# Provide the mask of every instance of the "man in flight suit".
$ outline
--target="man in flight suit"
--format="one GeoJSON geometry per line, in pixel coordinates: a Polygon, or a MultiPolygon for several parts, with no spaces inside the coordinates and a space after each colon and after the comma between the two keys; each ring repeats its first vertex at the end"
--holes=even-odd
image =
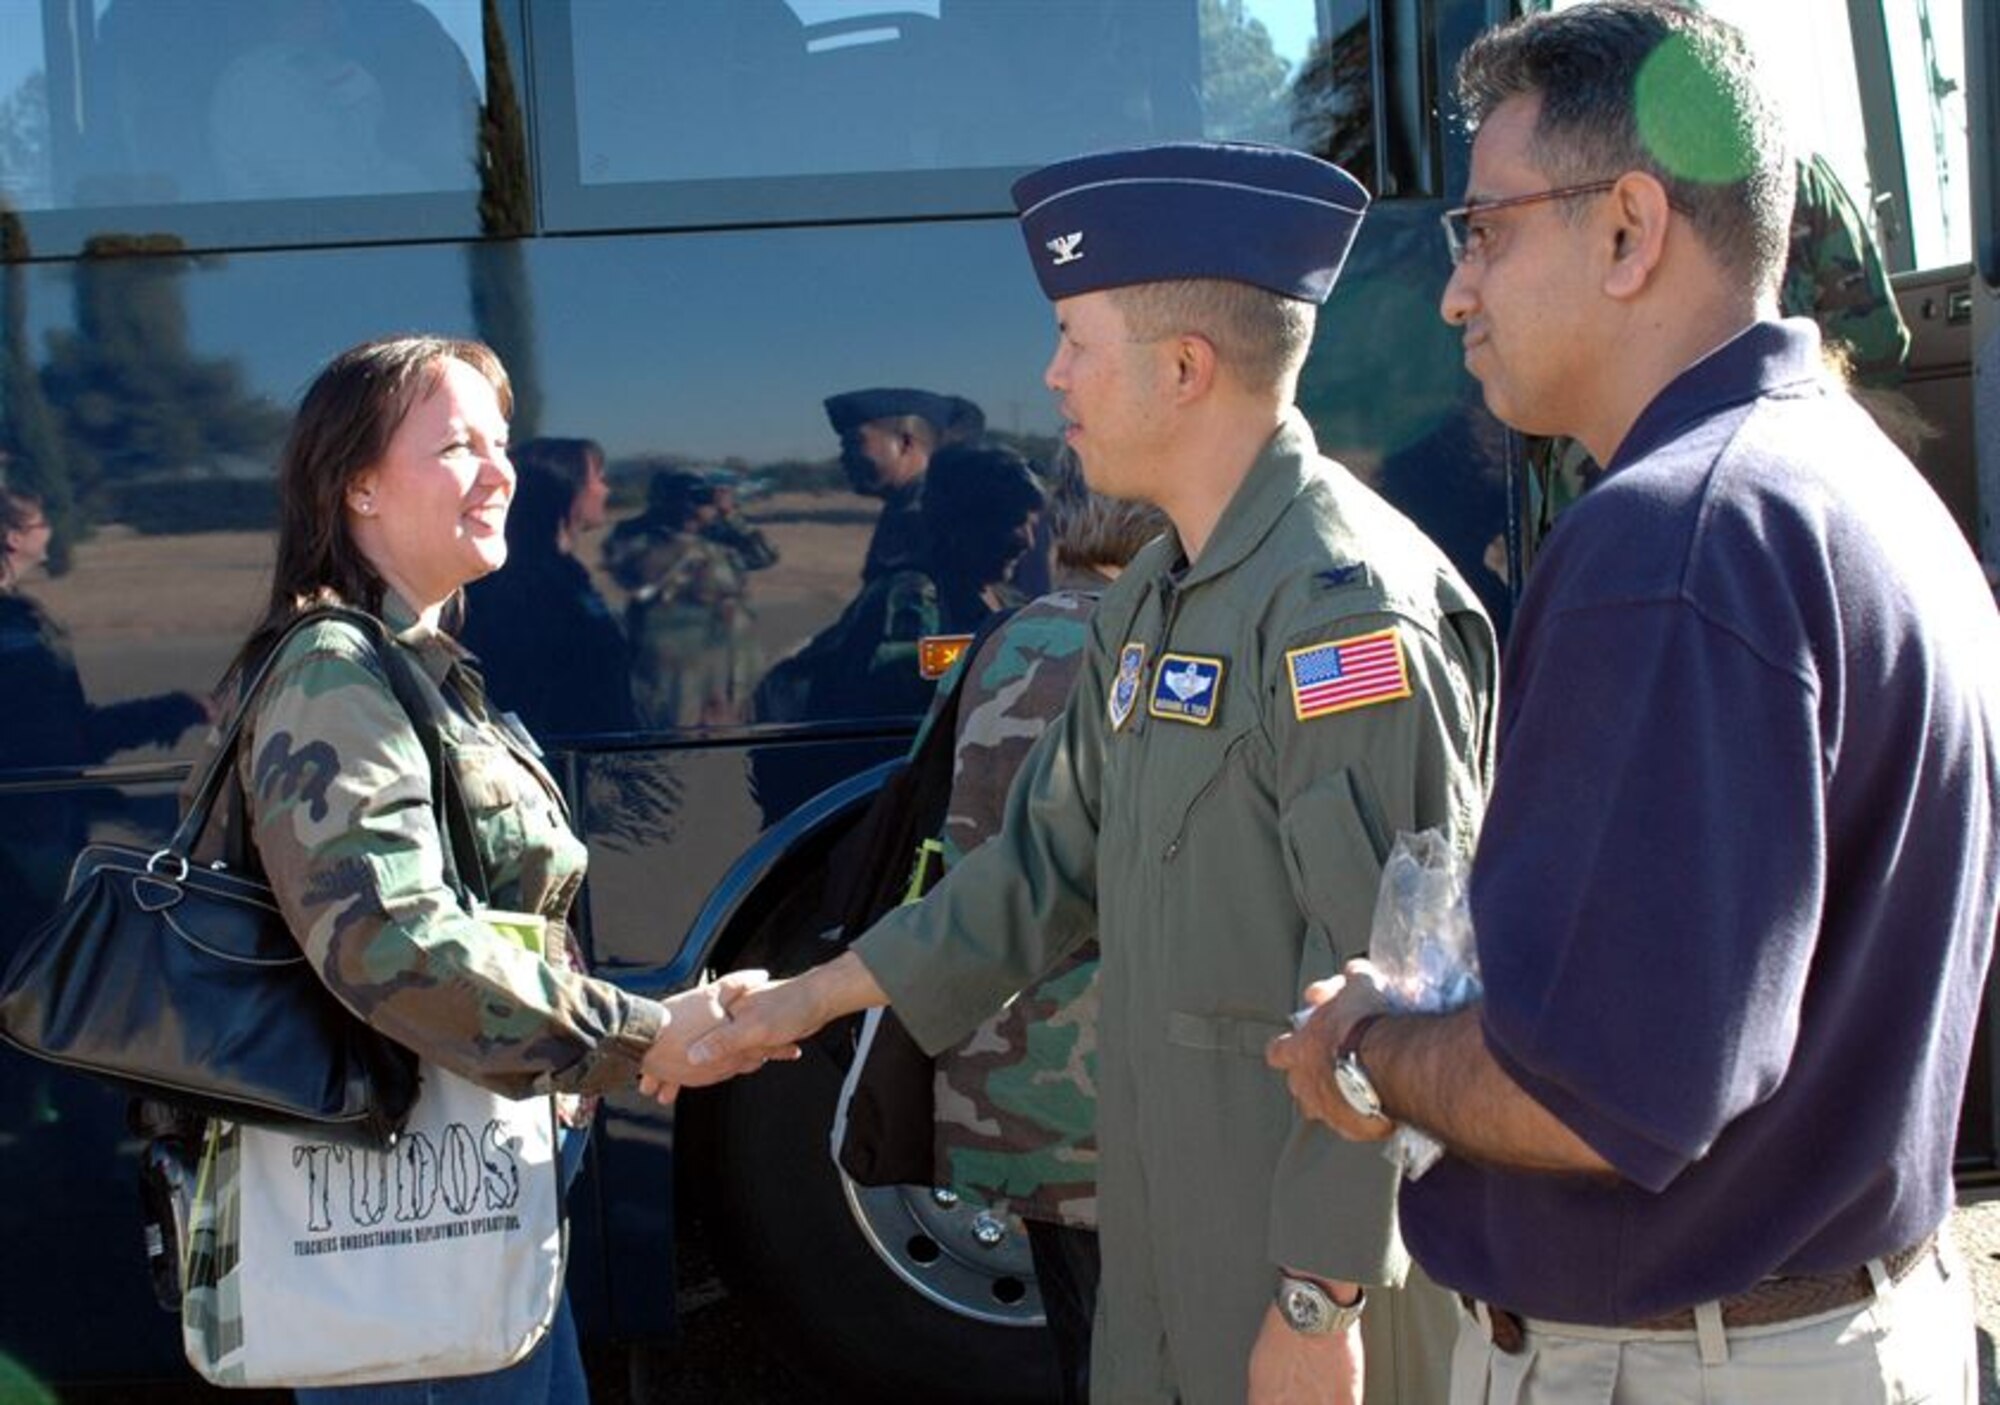
{"type": "Polygon", "coordinates": [[[1394,1172],[1301,1120],[1261,1062],[1265,1044],[1286,1026],[1303,980],[1366,948],[1381,863],[1396,832],[1434,827],[1468,847],[1484,801],[1494,707],[1496,641],[1476,597],[1429,539],[1337,464],[1322,458],[1292,396],[1314,325],[1368,200],[1345,171],[1289,150],[1227,145],[1172,145],[1083,157],[1031,174],[1014,187],[1028,249],[1056,315],[1060,343],[1046,373],[1091,488],[1158,505],[1173,523],[1104,595],[1070,702],[1024,764],[1001,833],[966,858],[922,904],[899,909],[827,966],[742,998],[705,1054],[778,1047],[846,1011],[890,1002],[926,1049],[950,1047],[1092,934],[1101,941],[1100,1101],[1102,1288],[1092,1396],[1119,1402],[1354,1402],[1361,1392],[1362,1326],[1369,1327],[1369,1400],[1439,1399],[1450,1307],[1431,1285],[1381,1295],[1361,1315],[1362,1286],[1401,1283],[1407,1266],[1393,1216],[1394,1172]]]}

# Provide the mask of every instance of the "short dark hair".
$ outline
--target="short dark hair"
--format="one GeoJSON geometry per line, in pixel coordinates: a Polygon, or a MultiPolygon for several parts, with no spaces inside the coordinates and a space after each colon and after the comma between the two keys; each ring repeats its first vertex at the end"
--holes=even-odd
{"type": "Polygon", "coordinates": [[[1637,169],[1655,177],[1722,265],[1759,291],[1775,288],[1787,255],[1795,171],[1776,104],[1763,85],[1747,42],[1733,26],[1674,0],[1598,0],[1565,11],[1532,15],[1487,32],[1470,46],[1458,64],[1458,93],[1469,126],[1475,129],[1502,104],[1517,97],[1540,97],[1532,159],[1559,186],[1606,179],[1637,169]]]}
{"type": "Polygon", "coordinates": [[[932,459],[925,477],[921,506],[923,518],[934,539],[940,535],[948,537],[967,524],[983,526],[993,522],[1012,522],[1044,507],[1046,493],[1028,461],[1015,451],[999,445],[952,444],[940,449],[932,459]]]}
{"type": "Polygon", "coordinates": [[[1277,390],[1296,377],[1307,356],[1316,323],[1317,309],[1315,304],[1231,279],[1197,278],[1120,286],[1107,291],[1134,338],[1161,339],[1192,332],[1206,338],[1215,349],[1219,360],[1253,391],[1277,390]]]}
{"type": "Polygon", "coordinates": [[[572,498],[588,484],[592,464],[602,466],[605,460],[604,450],[597,441],[586,438],[558,437],[537,437],[510,448],[510,458],[519,473],[532,467],[544,470],[570,487],[572,498]]]}
{"type": "Polygon", "coordinates": [[[577,498],[589,481],[591,466],[605,461],[602,447],[590,439],[545,437],[529,440],[509,451],[516,474],[516,486],[506,525],[509,555],[547,555],[558,550],[561,531],[569,521],[577,498]]]}

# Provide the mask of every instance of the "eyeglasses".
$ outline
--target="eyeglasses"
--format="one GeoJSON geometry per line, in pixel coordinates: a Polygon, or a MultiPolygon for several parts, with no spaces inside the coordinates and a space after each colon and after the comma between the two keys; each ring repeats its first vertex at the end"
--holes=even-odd
{"type": "Polygon", "coordinates": [[[1616,178],[1589,182],[1491,201],[1479,201],[1444,211],[1440,217],[1452,263],[1458,265],[1470,260],[1477,261],[1485,255],[1488,232],[1486,227],[1471,223],[1475,219],[1495,211],[1573,197],[1606,193],[1618,183],[1616,178]]]}

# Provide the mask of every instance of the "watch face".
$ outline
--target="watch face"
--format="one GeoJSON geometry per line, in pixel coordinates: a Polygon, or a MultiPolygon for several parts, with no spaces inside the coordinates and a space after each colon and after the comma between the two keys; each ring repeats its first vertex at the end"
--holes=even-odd
{"type": "Polygon", "coordinates": [[[1327,1295],[1312,1285],[1288,1280],[1280,1299],[1280,1309],[1287,1322],[1293,1329],[1303,1333],[1314,1334],[1323,1331],[1331,1316],[1332,1303],[1327,1295]]]}
{"type": "Polygon", "coordinates": [[[1334,1070],[1336,1083],[1343,1097],[1352,1109],[1362,1117],[1371,1119],[1383,1117],[1380,1098],[1370,1078],[1356,1056],[1349,1054],[1337,1060],[1334,1070]]]}

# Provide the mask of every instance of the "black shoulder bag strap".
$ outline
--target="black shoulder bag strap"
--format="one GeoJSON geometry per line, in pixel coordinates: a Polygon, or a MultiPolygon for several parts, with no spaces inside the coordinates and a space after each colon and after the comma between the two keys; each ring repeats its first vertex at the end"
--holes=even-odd
{"type": "MultiPolygon", "coordinates": [[[[931,710],[913,750],[885,782],[854,829],[838,843],[828,868],[830,877],[826,911],[837,923],[840,939],[826,954],[830,957],[863,933],[876,919],[905,901],[911,890],[914,865],[925,859],[924,843],[937,839],[947,812],[955,757],[959,708],[972,665],[985,641],[1013,612],[1007,609],[985,617],[962,655],[963,662],[931,710]]],[[[932,872],[917,883],[917,892],[927,891],[939,875],[932,872]]]]}
{"type": "MultiPolygon", "coordinates": [[[[298,632],[329,619],[354,627],[371,644],[398,699],[411,720],[429,763],[433,806],[443,839],[441,850],[445,880],[468,913],[489,897],[489,886],[458,776],[445,755],[444,740],[450,717],[448,704],[375,615],[346,606],[322,606],[306,611],[289,624],[246,678],[213,759],[167,847],[169,855],[185,857],[193,851],[223,790],[238,773],[235,760],[252,707],[283,649],[298,632]]],[[[247,799],[238,788],[227,816],[225,862],[246,876],[262,878],[262,868],[246,830],[247,799]]]]}

